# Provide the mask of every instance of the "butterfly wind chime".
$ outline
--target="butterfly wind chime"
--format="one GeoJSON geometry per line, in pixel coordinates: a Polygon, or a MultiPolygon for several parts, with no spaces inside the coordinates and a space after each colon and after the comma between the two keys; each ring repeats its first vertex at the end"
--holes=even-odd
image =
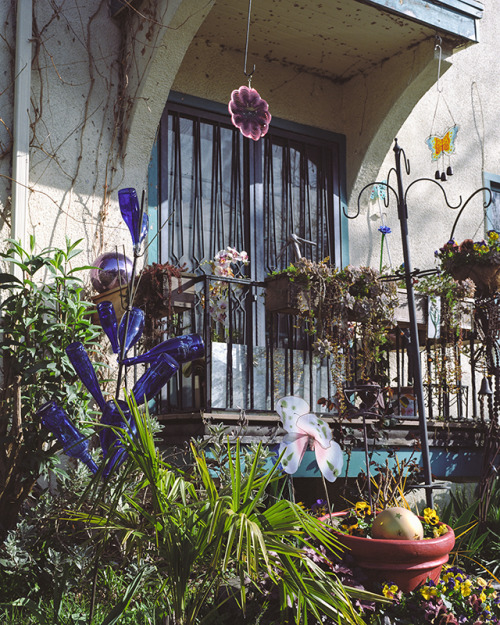
{"type": "Polygon", "coordinates": [[[101,412],[99,440],[103,456],[102,467],[98,466],[90,454],[88,438],[76,428],[65,411],[52,400],[38,409],[37,413],[42,423],[61,443],[65,454],[84,462],[93,474],[102,471],[102,478],[107,478],[127,459],[127,453],[123,445],[121,431],[125,437],[134,437],[137,433],[136,423],[127,402],[120,398],[122,372],[127,367],[146,362],[150,366],[138,379],[131,390],[132,401],[139,406],[152,400],[179,369],[181,364],[204,356],[205,350],[202,338],[196,334],[184,335],[163,341],[144,353],[129,357],[130,350],[141,338],[144,328],[145,315],[142,309],[132,306],[135,293],[135,274],[137,261],[141,254],[141,245],[148,231],[148,216],[144,212],[144,196],[140,207],[135,189],[127,188],[118,192],[121,214],[130,231],[133,245],[134,257],[127,295],[127,308],[119,324],[112,303],[106,300],[97,305],[99,320],[111,344],[112,350],[117,355],[118,375],[115,399],[105,401],[92,363],[82,342],[74,342],[66,348],[67,355],[81,381],[93,397],[101,412]]]}
{"type": "Polygon", "coordinates": [[[250,73],[247,72],[247,63],[249,36],[251,9],[252,0],[249,1],[246,38],[244,62],[244,74],[248,80],[248,87],[243,85],[237,89],[232,91],[230,100],[228,107],[233,125],[239,129],[242,135],[255,141],[257,141],[268,132],[271,116],[268,109],[268,104],[251,85],[252,76],[255,71],[255,65],[250,73]]]}
{"type": "Polygon", "coordinates": [[[450,109],[443,93],[443,88],[441,82],[441,63],[442,57],[441,38],[437,36],[437,41],[435,45],[435,50],[439,50],[438,69],[438,74],[436,86],[437,92],[437,99],[432,122],[430,134],[425,141],[431,152],[431,159],[433,164],[436,164],[435,179],[437,180],[446,181],[448,176],[453,175],[453,171],[450,158],[455,152],[455,142],[459,127],[454,120],[450,109]],[[450,124],[446,130],[442,133],[435,132],[434,128],[439,111],[440,106],[443,101],[449,118],[448,124],[450,124]]]}

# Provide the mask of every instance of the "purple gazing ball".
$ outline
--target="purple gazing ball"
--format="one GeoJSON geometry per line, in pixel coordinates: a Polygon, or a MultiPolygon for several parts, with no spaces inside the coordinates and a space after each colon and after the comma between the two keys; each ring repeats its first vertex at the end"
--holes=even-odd
{"type": "Polygon", "coordinates": [[[97,292],[102,293],[128,284],[130,280],[132,272],[132,261],[123,254],[116,252],[108,252],[100,255],[93,263],[93,267],[90,271],[90,279],[92,286],[97,292]]]}

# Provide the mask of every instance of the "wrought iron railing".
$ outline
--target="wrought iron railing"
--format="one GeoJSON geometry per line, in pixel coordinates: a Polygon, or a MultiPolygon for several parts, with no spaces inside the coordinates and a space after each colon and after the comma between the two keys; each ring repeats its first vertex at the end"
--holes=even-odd
{"type": "MultiPolygon", "coordinates": [[[[235,413],[243,411],[248,415],[262,413],[273,414],[276,399],[285,395],[297,395],[306,398],[313,410],[324,411],[317,403],[320,398],[333,398],[335,391],[329,359],[315,356],[312,349],[313,339],[299,327],[297,316],[266,312],[264,304],[265,290],[264,283],[241,279],[200,275],[193,280],[194,296],[189,307],[175,309],[175,333],[200,333],[206,344],[206,358],[185,365],[163,394],[159,408],[162,414],[190,413],[202,411],[208,413],[235,413]]],[[[423,340],[420,349],[426,404],[429,420],[474,422],[485,418],[481,403],[488,400],[488,395],[479,395],[482,375],[477,369],[477,355],[481,347],[469,329],[461,341],[423,340]]],[[[386,379],[390,381],[383,393],[386,413],[407,420],[418,418],[408,357],[407,331],[401,327],[389,330],[392,335],[387,361],[386,379]]]]}

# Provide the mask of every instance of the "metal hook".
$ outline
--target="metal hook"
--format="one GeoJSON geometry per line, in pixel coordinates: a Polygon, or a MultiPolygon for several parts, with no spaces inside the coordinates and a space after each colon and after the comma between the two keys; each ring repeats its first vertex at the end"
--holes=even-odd
{"type": "Polygon", "coordinates": [[[436,35],[436,41],[434,49],[435,50],[439,49],[438,68],[438,72],[437,83],[436,85],[438,93],[441,93],[443,89],[440,83],[441,72],[442,50],[441,44],[442,42],[442,38],[438,35],[436,35]]]}
{"type": "Polygon", "coordinates": [[[245,46],[244,67],[243,73],[248,79],[249,88],[251,86],[251,82],[252,76],[256,68],[255,63],[251,72],[247,74],[247,62],[248,50],[249,36],[250,22],[251,8],[252,0],[249,0],[248,14],[247,23],[246,42],[245,46]]]}

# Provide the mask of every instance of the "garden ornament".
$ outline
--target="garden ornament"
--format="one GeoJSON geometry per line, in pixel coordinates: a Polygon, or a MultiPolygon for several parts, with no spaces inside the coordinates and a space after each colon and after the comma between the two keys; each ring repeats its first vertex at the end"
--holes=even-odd
{"type": "Polygon", "coordinates": [[[308,447],[313,448],[319,469],[326,480],[334,482],[340,474],[343,464],[343,455],[339,444],[333,440],[333,436],[330,428],[326,422],[310,412],[309,405],[301,397],[287,396],[277,400],[275,408],[280,417],[286,433],[279,446],[279,455],[283,454],[281,461],[284,472],[293,475],[298,469],[308,447]]]}

